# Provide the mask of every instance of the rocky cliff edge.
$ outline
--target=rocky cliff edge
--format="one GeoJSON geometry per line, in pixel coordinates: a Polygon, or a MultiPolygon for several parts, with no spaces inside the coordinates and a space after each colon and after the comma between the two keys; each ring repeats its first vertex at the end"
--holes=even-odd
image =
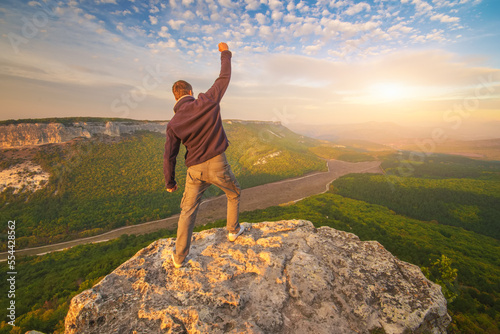
{"type": "Polygon", "coordinates": [[[114,137],[139,131],[148,131],[164,133],[168,122],[109,122],[80,122],[69,125],[65,125],[60,123],[25,123],[5,125],[0,125],[0,149],[12,148],[53,143],[62,143],[80,137],[88,138],[98,134],[102,134],[114,137]]]}
{"type": "Polygon", "coordinates": [[[292,220],[249,224],[249,230],[233,243],[227,241],[225,229],[219,228],[196,233],[187,264],[179,270],[174,268],[171,259],[175,239],[159,239],[143,249],[96,285],[73,298],[65,323],[67,333],[296,333],[445,333],[450,320],[447,311],[446,303],[439,286],[426,279],[418,267],[401,261],[394,257],[377,242],[361,242],[357,236],[327,227],[316,228],[308,221],[292,220]]]}

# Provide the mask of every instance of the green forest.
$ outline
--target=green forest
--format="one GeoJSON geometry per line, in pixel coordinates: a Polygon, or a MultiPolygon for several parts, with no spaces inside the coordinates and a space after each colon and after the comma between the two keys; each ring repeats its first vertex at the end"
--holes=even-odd
{"type": "Polygon", "coordinates": [[[403,166],[407,160],[398,160],[393,157],[381,164],[387,175],[351,174],[334,181],[334,192],[343,196],[385,206],[400,213],[417,219],[432,221],[436,223],[461,227],[468,230],[498,239],[500,239],[500,163],[479,161],[465,158],[437,156],[424,163],[413,164],[413,173],[400,176],[396,174],[398,166],[403,166]]]}
{"type": "MultiPolygon", "coordinates": [[[[104,136],[87,139],[80,139],[61,145],[45,145],[37,148],[34,160],[51,174],[47,187],[34,193],[27,192],[15,194],[12,189],[0,193],[0,218],[4,221],[15,220],[21,223],[16,231],[16,248],[22,248],[53,243],[94,235],[123,226],[161,219],[178,213],[185,179],[184,150],[179,153],[176,174],[180,190],[174,193],[166,193],[163,172],[163,155],[165,140],[164,133],[140,132],[133,135],[124,135],[119,138],[104,136]]],[[[246,188],[295,176],[300,176],[312,171],[327,170],[325,161],[308,150],[311,146],[318,145],[317,141],[300,136],[277,124],[269,123],[261,124],[230,122],[224,125],[231,143],[226,155],[242,187],[246,188]],[[274,153],[273,158],[261,163],[257,162],[274,153]]],[[[19,163],[19,159],[9,159],[3,154],[0,163],[3,168],[19,163]]],[[[6,251],[6,225],[1,230],[2,251],[6,251]]],[[[207,197],[223,194],[213,186],[206,193],[207,197]]]]}

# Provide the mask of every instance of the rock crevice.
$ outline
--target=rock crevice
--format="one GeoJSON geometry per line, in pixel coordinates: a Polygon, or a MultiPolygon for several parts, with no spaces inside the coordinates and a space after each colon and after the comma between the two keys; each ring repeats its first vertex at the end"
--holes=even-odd
{"type": "Polygon", "coordinates": [[[445,333],[450,320],[447,312],[446,303],[439,286],[427,280],[418,267],[398,260],[376,242],[362,242],[354,235],[326,227],[316,228],[308,221],[290,220],[252,224],[249,230],[233,243],[227,241],[225,228],[213,229],[194,234],[194,240],[187,264],[182,269],[175,269],[170,259],[175,239],[157,240],[139,252],[92,288],[73,298],[66,320],[66,333],[315,333],[368,333],[381,328],[387,333],[445,333]]]}

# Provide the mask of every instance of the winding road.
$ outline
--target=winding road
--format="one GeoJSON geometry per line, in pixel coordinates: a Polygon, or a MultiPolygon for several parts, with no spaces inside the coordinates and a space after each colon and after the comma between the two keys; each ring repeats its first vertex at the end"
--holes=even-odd
{"type": "MultiPolygon", "coordinates": [[[[331,182],[341,176],[351,173],[382,173],[380,166],[380,161],[374,161],[353,163],[336,160],[328,160],[328,172],[315,172],[301,177],[293,178],[266,184],[242,190],[240,206],[240,212],[250,211],[297,201],[310,196],[326,192],[331,182]]],[[[118,237],[123,234],[143,234],[152,232],[162,229],[176,229],[178,214],[167,218],[131,226],[122,227],[99,235],[43,246],[16,250],[16,257],[28,255],[42,255],[50,252],[59,251],[82,244],[103,242],[118,237]]],[[[198,213],[196,225],[202,225],[220,219],[224,219],[226,215],[226,201],[225,194],[217,197],[204,200],[201,205],[198,213]]],[[[8,255],[6,251],[0,254],[0,261],[5,261],[8,255]]]]}

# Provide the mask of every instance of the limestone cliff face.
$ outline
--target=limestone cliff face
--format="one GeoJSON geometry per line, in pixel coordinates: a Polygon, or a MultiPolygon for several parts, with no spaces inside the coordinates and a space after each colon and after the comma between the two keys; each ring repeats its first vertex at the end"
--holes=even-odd
{"type": "Polygon", "coordinates": [[[362,242],[354,235],[326,227],[316,228],[308,221],[281,221],[252,224],[247,232],[232,243],[227,241],[225,229],[214,229],[196,233],[188,263],[180,269],[173,268],[171,255],[175,239],[160,239],[143,249],[92,288],[73,298],[65,323],[66,333],[293,333],[369,333],[373,332],[398,333],[443,333],[450,322],[445,301],[439,286],[427,280],[418,267],[398,260],[376,242],[362,242]]]}
{"type": "Polygon", "coordinates": [[[126,133],[131,133],[142,130],[158,132],[164,133],[168,122],[110,122],[102,123],[83,122],[70,125],[66,125],[59,123],[27,123],[4,125],[0,126],[0,148],[8,148],[55,143],[65,142],[78,137],[84,137],[89,138],[94,135],[99,134],[103,134],[111,136],[119,136],[126,133]]]}

